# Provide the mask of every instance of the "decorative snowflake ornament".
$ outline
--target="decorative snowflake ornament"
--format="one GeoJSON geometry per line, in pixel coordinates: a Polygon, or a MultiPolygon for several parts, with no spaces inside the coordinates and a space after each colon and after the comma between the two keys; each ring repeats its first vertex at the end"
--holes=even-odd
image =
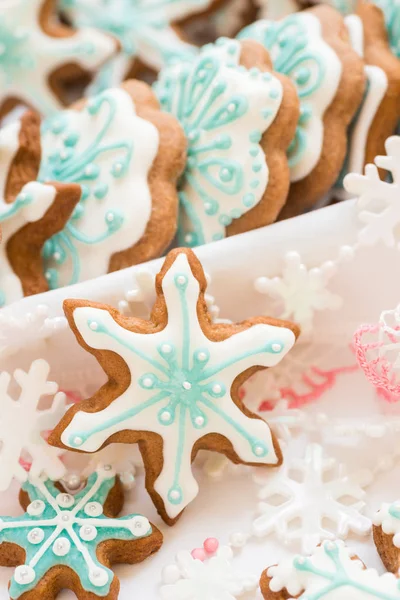
{"type": "Polygon", "coordinates": [[[2,544],[15,544],[25,551],[25,563],[16,567],[10,585],[9,592],[12,599],[18,599],[34,588],[37,596],[49,597],[57,583],[59,570],[53,567],[63,566],[71,570],[80,580],[77,586],[75,577],[63,578],[63,587],[81,590],[95,597],[110,598],[109,594],[115,578],[108,565],[113,561],[113,555],[109,556],[107,550],[98,551],[104,542],[112,544],[119,562],[130,562],[128,557],[132,552],[132,546],[126,556],[125,543],[136,542],[141,559],[157,550],[161,544],[157,530],[153,531],[151,524],[144,516],[133,514],[119,518],[107,517],[102,511],[110,511],[110,504],[107,500],[118,484],[111,467],[104,465],[90,476],[85,487],[74,496],[61,492],[51,481],[41,478],[32,478],[23,485],[22,502],[27,513],[20,517],[1,517],[0,548],[2,544]],[[145,550],[140,540],[150,537],[145,550]]]}
{"type": "Polygon", "coordinates": [[[72,407],[51,438],[52,443],[61,443],[66,447],[92,453],[110,441],[118,441],[120,432],[124,432],[122,441],[139,442],[147,472],[160,473],[147,488],[160,513],[167,522],[173,522],[198,493],[198,487],[191,470],[191,460],[199,449],[216,449],[215,445],[206,443],[216,437],[221,441],[217,449],[234,461],[262,465],[275,465],[280,463],[280,454],[267,424],[260,419],[245,415],[237,395],[238,383],[251,373],[255,365],[270,366],[276,365],[294,344],[297,328],[286,322],[270,324],[266,317],[258,318],[236,325],[212,325],[204,299],[206,281],[199,262],[190,250],[176,249],[169,254],[157,279],[157,301],[152,313],[154,321],[142,322],[121,317],[118,312],[105,306],[72,300],[65,303],[66,313],[79,342],[97,356],[109,377],[109,383],[101,390],[110,390],[110,400],[106,406],[98,404],[99,394],[90,399],[91,412],[86,412],[87,402],[72,407]],[[122,368],[114,371],[104,359],[111,351],[122,368]],[[129,374],[125,381],[119,380],[123,371],[129,374]]]}
{"type": "Polygon", "coordinates": [[[263,135],[273,123],[282,102],[283,91],[281,82],[271,72],[262,72],[255,67],[249,70],[240,65],[242,50],[240,41],[221,38],[214,44],[204,46],[196,59],[166,68],[160,74],[156,87],[162,108],[176,117],[184,128],[189,144],[187,164],[179,188],[182,211],[180,224],[182,243],[194,246],[224,238],[229,225],[259,203],[264,195],[268,184],[269,172],[265,155],[259,143],[263,135]]]}
{"type": "Polygon", "coordinates": [[[279,314],[279,318],[291,318],[301,326],[303,332],[309,332],[312,328],[314,313],[325,309],[336,310],[342,306],[342,298],[328,290],[327,286],[331,278],[335,275],[337,268],[334,262],[328,261],[317,267],[309,269],[303,264],[299,253],[293,251],[286,254],[284,258],[284,264],[282,277],[260,277],[256,279],[255,284],[256,290],[281,302],[283,306],[279,314]]]}
{"type": "Polygon", "coordinates": [[[257,578],[250,574],[240,572],[232,563],[233,554],[231,548],[227,546],[220,546],[217,551],[216,555],[203,561],[196,559],[188,552],[183,551],[178,553],[175,564],[167,566],[163,572],[163,584],[160,590],[161,600],[234,600],[241,597],[244,593],[254,590],[257,586],[257,578]]]}
{"type": "Polygon", "coordinates": [[[46,432],[54,428],[66,411],[65,394],[58,391],[57,384],[47,380],[50,368],[46,361],[39,359],[32,363],[28,372],[18,369],[14,373],[14,379],[21,389],[18,400],[13,399],[8,391],[11,383],[11,376],[6,372],[0,372],[0,491],[6,490],[14,477],[21,482],[27,481],[27,473],[20,464],[21,456],[26,452],[31,460],[30,472],[34,478],[43,473],[53,480],[60,479],[65,474],[66,470],[59,457],[61,451],[48,445],[42,435],[46,432]],[[46,410],[38,410],[38,405],[41,397],[47,395],[54,395],[52,407],[46,410]]]}
{"type": "Polygon", "coordinates": [[[365,168],[365,175],[351,173],[344,178],[344,186],[349,193],[358,196],[358,217],[364,225],[358,235],[359,242],[363,245],[373,245],[380,241],[389,247],[399,247],[400,205],[400,136],[393,136],[386,140],[385,145],[387,156],[379,156],[375,158],[375,165],[369,163],[365,168]],[[379,174],[378,167],[391,173],[392,181],[381,180],[379,174]]]}
{"type": "Polygon", "coordinates": [[[60,0],[60,8],[75,27],[91,27],[114,36],[121,45],[120,54],[108,62],[101,70],[94,84],[95,91],[118,85],[137,69],[140,62],[157,71],[169,63],[191,57],[196,53],[196,48],[185,42],[173,22],[181,20],[190,15],[206,9],[212,4],[212,0],[164,0],[160,3],[152,0],[60,0]]]}
{"type": "Polygon", "coordinates": [[[400,594],[399,581],[395,575],[388,573],[380,576],[375,569],[367,569],[359,558],[347,548],[343,542],[339,541],[327,541],[313,551],[310,557],[298,556],[281,561],[278,565],[269,568],[263,573],[260,584],[265,599],[276,598],[297,598],[301,600],[342,600],[346,599],[363,600],[400,600],[400,594]]]}
{"type": "Polygon", "coordinates": [[[295,458],[285,461],[281,470],[268,477],[255,476],[256,482],[263,486],[258,494],[260,515],[253,522],[253,533],[258,536],[264,536],[275,532],[278,538],[285,543],[300,542],[304,553],[310,552],[323,540],[338,537],[346,537],[350,531],[360,535],[370,533],[371,521],[361,514],[365,506],[363,499],[365,493],[357,480],[348,476],[344,464],[338,464],[334,459],[324,457],[322,446],[312,444],[306,447],[304,459],[295,458]],[[351,503],[346,503],[349,498],[353,499],[351,503]]]}
{"type": "Polygon", "coordinates": [[[45,114],[53,113],[62,107],[57,88],[52,83],[56,71],[71,64],[78,65],[84,70],[91,72],[98,68],[103,62],[114,54],[117,48],[116,42],[109,36],[89,28],[75,30],[65,27],[57,20],[52,0],[3,0],[0,4],[0,42],[2,51],[0,59],[0,114],[6,112],[15,102],[21,102],[45,114]]]}

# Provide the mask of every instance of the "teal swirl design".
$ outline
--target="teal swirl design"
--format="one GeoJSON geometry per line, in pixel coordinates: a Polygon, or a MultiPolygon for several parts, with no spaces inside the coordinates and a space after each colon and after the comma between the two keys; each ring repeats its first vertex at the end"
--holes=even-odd
{"type": "MultiPolygon", "coordinates": [[[[53,181],[68,183],[72,182],[80,184],[82,189],[81,198],[65,228],[46,242],[43,253],[45,263],[51,260],[60,266],[70,259],[72,267],[71,285],[79,280],[80,266],[80,258],[76,245],[76,241],[86,244],[99,244],[119,231],[124,221],[124,215],[118,210],[107,210],[104,216],[104,230],[96,235],[90,236],[79,230],[79,224],[85,213],[87,200],[94,197],[99,203],[108,195],[109,187],[102,179],[102,173],[97,161],[101,155],[115,153],[116,157],[111,165],[110,174],[115,179],[123,177],[127,172],[132,159],[134,149],[132,139],[126,139],[116,143],[109,143],[105,139],[113,123],[117,107],[115,99],[105,92],[90,100],[86,109],[90,116],[96,117],[102,107],[106,106],[108,112],[103,124],[92,141],[85,142],[78,149],[78,144],[81,139],[81,133],[70,126],[70,113],[65,111],[43,122],[42,137],[44,141],[48,132],[61,141],[55,149],[44,154],[38,177],[40,182],[53,181]]],[[[50,289],[58,288],[59,284],[57,268],[47,268],[45,273],[50,289]]]]}
{"type": "Polygon", "coordinates": [[[313,105],[312,100],[314,95],[325,81],[327,76],[327,66],[322,55],[315,50],[309,50],[309,33],[302,17],[295,14],[279,21],[259,21],[243,29],[238,35],[238,39],[253,39],[259,42],[269,51],[273,61],[274,69],[290,78],[296,86],[300,102],[300,115],[294,139],[287,151],[289,165],[292,169],[301,162],[310,143],[307,127],[313,114],[313,105]]]}

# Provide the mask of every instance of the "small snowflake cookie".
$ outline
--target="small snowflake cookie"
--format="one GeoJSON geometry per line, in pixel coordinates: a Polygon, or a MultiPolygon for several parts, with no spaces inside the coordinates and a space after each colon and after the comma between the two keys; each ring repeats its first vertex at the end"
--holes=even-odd
{"type": "Polygon", "coordinates": [[[281,453],[268,425],[245,408],[239,399],[238,388],[257,369],[276,365],[291,348],[299,332],[296,326],[288,322],[259,317],[236,324],[212,324],[204,298],[206,282],[202,268],[194,254],[188,249],[176,249],[168,255],[156,282],[157,298],[150,321],[126,317],[111,307],[86,301],[72,300],[65,301],[65,311],[73,331],[82,347],[94,355],[107,373],[109,380],[91,399],[73,406],[50,436],[50,444],[92,453],[110,442],[139,443],[146,471],[146,486],[162,518],[173,525],[183,510],[198,494],[198,485],[192,474],[191,463],[200,448],[224,453],[232,462],[256,465],[280,465],[281,453]]]}
{"type": "Polygon", "coordinates": [[[357,556],[348,549],[342,541],[326,541],[313,552],[311,556],[307,557],[298,556],[283,560],[277,565],[270,567],[263,572],[260,582],[261,591],[265,600],[284,600],[291,598],[302,600],[400,600],[400,588],[399,579],[392,573],[379,574],[375,569],[368,569],[357,556]]]}
{"type": "Polygon", "coordinates": [[[44,249],[44,271],[50,288],[56,288],[92,278],[160,256],[170,244],[176,232],[178,201],[176,182],[184,167],[186,144],[184,133],[174,118],[161,112],[157,101],[150,88],[144,83],[132,80],[119,87],[107,90],[93,97],[86,103],[63,111],[43,123],[41,136],[42,158],[36,178],[40,181],[76,182],[82,187],[81,199],[64,228],[48,241],[44,249]]]}
{"type": "Polygon", "coordinates": [[[32,478],[23,485],[20,495],[20,502],[26,514],[18,517],[1,517],[0,544],[0,565],[16,567],[9,588],[10,597],[14,600],[21,598],[25,600],[54,600],[62,589],[71,589],[79,600],[97,599],[116,600],[119,592],[119,581],[109,567],[115,562],[135,564],[142,561],[159,549],[162,543],[162,535],[144,516],[132,514],[117,518],[123,504],[123,494],[120,482],[109,465],[99,466],[88,479],[86,486],[74,496],[64,491],[61,486],[43,478],[32,478]]]}
{"type": "Polygon", "coordinates": [[[204,46],[197,58],[164,69],[160,74],[156,89],[162,108],[176,117],[184,128],[188,142],[188,153],[185,170],[178,186],[181,206],[180,237],[181,244],[193,246],[217,240],[271,223],[275,220],[286,200],[289,187],[289,173],[286,156],[286,151],[293,137],[298,116],[298,103],[294,86],[283,76],[272,72],[268,54],[258,42],[221,39],[214,44],[204,46]]]}
{"type": "Polygon", "coordinates": [[[101,64],[115,53],[118,46],[116,41],[110,36],[89,28],[73,29],[61,24],[56,15],[55,8],[55,0],[1,0],[0,5],[0,91],[0,118],[17,105],[21,103],[36,109],[40,112],[47,115],[59,110],[65,102],[62,80],[71,76],[95,71],[101,64]]]}
{"type": "Polygon", "coordinates": [[[327,193],[338,177],[345,157],[347,146],[347,128],[361,102],[364,89],[364,73],[362,60],[353,49],[348,38],[343,17],[330,6],[319,6],[286,17],[279,21],[260,20],[245,29],[238,35],[239,39],[251,39],[260,42],[270,52],[275,70],[289,77],[296,87],[300,102],[300,114],[295,135],[288,151],[291,185],[288,198],[280,216],[284,218],[294,216],[312,207],[314,203],[327,193]]]}
{"type": "Polygon", "coordinates": [[[45,242],[54,234],[60,231],[64,226],[79,200],[81,192],[79,186],[73,183],[43,182],[36,181],[36,175],[40,162],[40,127],[39,118],[34,112],[26,112],[19,121],[15,121],[0,130],[0,163],[1,167],[0,188],[0,229],[1,233],[0,254],[0,308],[24,296],[47,291],[48,285],[43,270],[41,253],[45,242]]]}
{"type": "Polygon", "coordinates": [[[130,76],[135,76],[143,64],[156,72],[170,62],[176,62],[192,56],[197,52],[196,48],[183,40],[178,23],[189,16],[209,10],[216,0],[163,0],[157,3],[152,0],[137,2],[130,0],[60,0],[59,5],[63,14],[76,27],[92,27],[115,37],[120,45],[120,51],[118,55],[107,62],[100,71],[94,83],[95,88],[105,88],[120,84],[125,79],[130,76]]]}

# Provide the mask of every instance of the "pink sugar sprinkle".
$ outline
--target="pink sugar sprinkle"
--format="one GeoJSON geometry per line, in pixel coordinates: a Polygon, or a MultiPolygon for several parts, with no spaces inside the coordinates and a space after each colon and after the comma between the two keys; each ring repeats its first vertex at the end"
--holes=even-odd
{"type": "Polygon", "coordinates": [[[206,558],[206,554],[204,549],[202,548],[194,548],[196,549],[192,550],[191,554],[193,558],[199,560],[203,562],[206,558]]]}
{"type": "Polygon", "coordinates": [[[215,538],[208,538],[204,541],[203,545],[204,549],[207,553],[208,554],[214,554],[218,549],[219,545],[219,541],[215,538]]]}

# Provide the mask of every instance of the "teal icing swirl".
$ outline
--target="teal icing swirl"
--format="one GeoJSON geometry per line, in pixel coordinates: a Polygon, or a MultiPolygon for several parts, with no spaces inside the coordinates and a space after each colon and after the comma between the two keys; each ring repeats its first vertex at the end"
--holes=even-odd
{"type": "Polygon", "coordinates": [[[292,80],[296,87],[300,102],[300,115],[294,138],[287,151],[289,167],[293,167],[300,162],[307,148],[308,141],[305,128],[312,114],[312,107],[309,101],[313,95],[321,86],[327,76],[327,67],[322,57],[315,51],[311,52],[308,47],[308,33],[306,27],[298,15],[291,15],[280,21],[259,21],[243,29],[238,35],[238,39],[254,39],[263,45],[271,54],[275,71],[284,74],[292,80]]]}
{"type": "MultiPolygon", "coordinates": [[[[43,255],[45,262],[54,261],[58,267],[62,265],[68,260],[72,263],[71,285],[79,280],[80,270],[80,257],[76,242],[88,245],[99,244],[118,232],[123,225],[124,215],[118,210],[108,210],[104,216],[104,231],[94,236],[88,236],[79,230],[79,224],[86,213],[86,202],[91,198],[101,201],[106,197],[109,191],[108,185],[102,180],[102,172],[96,161],[101,155],[112,152],[117,154],[109,173],[115,179],[123,177],[128,171],[133,155],[133,141],[128,139],[118,142],[108,143],[103,140],[111,128],[117,109],[115,98],[105,92],[91,99],[85,110],[94,118],[105,104],[108,110],[104,123],[96,134],[95,138],[82,149],[77,150],[77,145],[80,140],[80,132],[70,128],[68,111],[63,112],[43,122],[42,137],[49,133],[62,140],[62,147],[48,153],[43,156],[38,177],[39,181],[73,182],[81,185],[81,198],[70,219],[62,231],[49,239],[44,246],[43,255]]],[[[50,289],[59,288],[59,276],[57,268],[46,268],[45,273],[50,289]]]]}

